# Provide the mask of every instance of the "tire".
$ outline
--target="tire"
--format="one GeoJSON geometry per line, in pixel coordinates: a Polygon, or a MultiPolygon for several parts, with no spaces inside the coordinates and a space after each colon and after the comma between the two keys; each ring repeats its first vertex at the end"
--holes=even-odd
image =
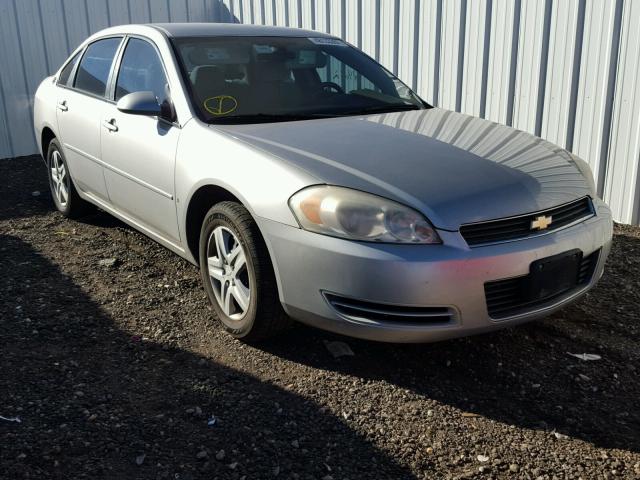
{"type": "Polygon", "coordinates": [[[280,303],[273,269],[266,246],[257,226],[247,209],[238,203],[225,200],[213,206],[206,215],[202,225],[199,246],[199,257],[202,282],[219,320],[226,331],[236,338],[248,343],[255,343],[274,336],[289,326],[290,322],[280,303]]]}
{"type": "Polygon", "coordinates": [[[47,165],[49,184],[54,203],[58,211],[68,218],[78,218],[91,213],[94,209],[93,205],[80,198],[75,187],[65,158],[59,143],[56,138],[50,142],[47,154],[47,165]]]}

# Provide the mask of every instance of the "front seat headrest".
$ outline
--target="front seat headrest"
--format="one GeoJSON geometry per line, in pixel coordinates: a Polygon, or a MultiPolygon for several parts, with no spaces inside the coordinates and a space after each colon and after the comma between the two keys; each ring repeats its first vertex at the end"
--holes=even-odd
{"type": "Polygon", "coordinates": [[[224,73],[219,67],[212,65],[202,65],[195,68],[191,73],[190,78],[196,95],[202,100],[217,95],[221,94],[225,86],[224,73]]]}

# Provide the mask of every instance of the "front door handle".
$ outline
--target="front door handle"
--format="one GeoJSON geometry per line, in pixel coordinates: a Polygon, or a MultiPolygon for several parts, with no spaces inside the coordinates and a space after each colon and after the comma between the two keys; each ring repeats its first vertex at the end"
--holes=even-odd
{"type": "Polygon", "coordinates": [[[112,132],[116,132],[118,131],[118,127],[115,124],[115,119],[112,119],[108,120],[104,120],[103,123],[103,127],[112,132]]]}
{"type": "Polygon", "coordinates": [[[68,108],[66,100],[65,100],[63,101],[62,101],[57,104],[57,108],[61,111],[64,112],[68,111],[68,108]]]}

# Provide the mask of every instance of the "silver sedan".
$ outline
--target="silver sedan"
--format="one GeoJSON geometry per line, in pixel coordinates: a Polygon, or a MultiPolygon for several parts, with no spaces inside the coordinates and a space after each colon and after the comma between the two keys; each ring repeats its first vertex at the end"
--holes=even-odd
{"type": "Polygon", "coordinates": [[[74,52],[56,74],[42,81],[35,98],[34,128],[48,172],[55,205],[65,216],[78,217],[97,205],[201,268],[203,285],[225,330],[250,343],[278,333],[294,319],[333,332],[374,340],[398,342],[426,342],[483,332],[539,318],[579,298],[600,279],[613,235],[610,209],[597,197],[589,165],[567,151],[521,131],[462,114],[431,107],[401,81],[361,51],[333,36],[305,30],[225,24],[161,24],[114,27],[93,35],[74,52]]]}

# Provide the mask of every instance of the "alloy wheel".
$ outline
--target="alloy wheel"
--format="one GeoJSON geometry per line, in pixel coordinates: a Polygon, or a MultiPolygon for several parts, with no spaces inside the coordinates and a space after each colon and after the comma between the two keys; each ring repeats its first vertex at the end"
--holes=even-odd
{"type": "Polygon", "coordinates": [[[233,320],[239,320],[243,318],[249,308],[251,295],[251,289],[245,252],[242,245],[235,234],[230,229],[218,225],[209,236],[207,247],[207,264],[210,281],[218,304],[227,317],[233,320]]]}
{"type": "Polygon", "coordinates": [[[70,186],[68,173],[65,164],[59,151],[55,150],[51,156],[51,175],[52,191],[57,201],[62,208],[65,208],[69,199],[70,186]]]}

